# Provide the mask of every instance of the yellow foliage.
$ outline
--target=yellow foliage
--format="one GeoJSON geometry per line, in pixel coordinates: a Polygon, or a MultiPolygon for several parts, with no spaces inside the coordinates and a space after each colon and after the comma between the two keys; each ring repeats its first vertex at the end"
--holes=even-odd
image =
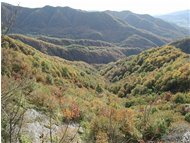
{"type": "Polygon", "coordinates": [[[101,131],[102,130],[98,131],[98,133],[96,135],[96,143],[110,143],[108,141],[108,137],[106,133],[101,131]]]}

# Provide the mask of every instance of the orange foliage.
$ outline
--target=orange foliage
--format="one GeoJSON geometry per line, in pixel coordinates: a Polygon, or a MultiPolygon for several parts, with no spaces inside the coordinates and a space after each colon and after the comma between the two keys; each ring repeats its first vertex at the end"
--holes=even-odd
{"type": "Polygon", "coordinates": [[[72,102],[67,108],[63,109],[63,116],[68,120],[75,120],[79,118],[80,116],[80,110],[78,105],[74,102],[72,102]]]}

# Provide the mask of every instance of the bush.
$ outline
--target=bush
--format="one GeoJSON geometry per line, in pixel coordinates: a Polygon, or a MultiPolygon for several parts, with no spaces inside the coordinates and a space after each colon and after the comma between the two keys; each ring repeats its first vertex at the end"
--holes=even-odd
{"type": "Polygon", "coordinates": [[[62,67],[61,73],[63,77],[70,78],[70,74],[68,69],[65,67],[63,69],[62,67]]]}
{"type": "Polygon", "coordinates": [[[141,95],[147,93],[148,91],[147,87],[146,87],[142,85],[137,84],[135,88],[132,90],[132,94],[135,95],[140,94],[141,95]]]}
{"type": "Polygon", "coordinates": [[[103,91],[103,90],[99,84],[98,84],[96,88],[96,92],[98,93],[102,93],[103,91]]]}
{"type": "Polygon", "coordinates": [[[82,72],[79,74],[84,77],[86,75],[84,74],[86,73],[82,72]]]}
{"type": "Polygon", "coordinates": [[[168,123],[164,120],[157,120],[153,123],[149,124],[149,126],[144,130],[143,135],[144,140],[154,140],[159,139],[168,132],[168,123]]]}
{"type": "Polygon", "coordinates": [[[2,76],[7,75],[9,77],[11,74],[11,72],[7,66],[2,65],[1,68],[1,74],[2,76]]]}
{"type": "Polygon", "coordinates": [[[99,115],[92,120],[90,124],[90,128],[89,139],[91,139],[95,142],[100,142],[102,143],[107,141],[110,142],[118,143],[123,142],[129,142],[129,139],[131,143],[133,142],[137,142],[138,139],[141,138],[141,135],[139,135],[139,131],[136,129],[134,119],[134,112],[133,114],[132,110],[118,110],[110,109],[112,110],[106,109],[101,109],[99,115]]]}
{"type": "Polygon", "coordinates": [[[130,98],[126,101],[125,106],[127,108],[132,107],[130,106],[143,105],[147,104],[147,103],[144,98],[145,97],[133,97],[131,98],[130,98]]]}
{"type": "Polygon", "coordinates": [[[56,85],[58,86],[62,86],[63,85],[63,81],[60,79],[57,78],[54,80],[56,85]]]}
{"type": "Polygon", "coordinates": [[[174,102],[180,104],[190,103],[190,98],[189,94],[179,93],[177,93],[174,98],[174,102]]]}
{"type": "Polygon", "coordinates": [[[43,61],[42,62],[41,64],[42,68],[42,72],[50,73],[49,72],[49,68],[50,70],[48,63],[47,63],[43,61]]]}
{"type": "Polygon", "coordinates": [[[21,66],[19,64],[15,63],[16,64],[13,64],[12,70],[17,73],[21,70],[21,66]]]}
{"type": "Polygon", "coordinates": [[[46,80],[47,83],[53,85],[54,84],[54,80],[52,76],[51,75],[47,75],[46,80]]]}
{"type": "Polygon", "coordinates": [[[120,86],[111,86],[113,87],[109,88],[109,91],[115,93],[113,94],[117,94],[121,88],[120,86]]]}
{"type": "Polygon", "coordinates": [[[36,76],[36,81],[39,82],[45,82],[45,77],[44,79],[43,75],[39,74],[37,75],[36,76]]]}
{"type": "Polygon", "coordinates": [[[131,108],[129,107],[134,106],[134,101],[132,100],[128,100],[130,101],[126,101],[125,106],[127,108],[131,108]]]}
{"type": "Polygon", "coordinates": [[[190,113],[187,113],[185,116],[185,120],[190,123],[190,113]]]}
{"type": "Polygon", "coordinates": [[[32,143],[32,141],[28,135],[22,134],[19,139],[19,142],[22,143],[32,143]]]}
{"type": "Polygon", "coordinates": [[[39,62],[35,61],[32,62],[33,67],[37,67],[36,68],[40,67],[40,66],[39,62]]]}

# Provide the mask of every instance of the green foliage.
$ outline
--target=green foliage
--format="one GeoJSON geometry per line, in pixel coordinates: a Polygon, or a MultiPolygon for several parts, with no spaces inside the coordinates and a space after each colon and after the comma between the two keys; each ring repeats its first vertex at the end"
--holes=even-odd
{"type": "Polygon", "coordinates": [[[48,74],[46,78],[46,82],[49,84],[53,85],[54,84],[54,80],[52,76],[48,74]]]}
{"type": "Polygon", "coordinates": [[[128,107],[139,105],[146,105],[147,103],[146,99],[145,98],[147,97],[141,98],[143,97],[133,97],[129,98],[126,100],[125,107],[130,108],[128,107]]]}
{"type": "Polygon", "coordinates": [[[189,94],[177,93],[173,98],[174,102],[180,104],[190,103],[190,98],[189,94]]]}
{"type": "Polygon", "coordinates": [[[146,86],[145,88],[143,85],[136,85],[136,86],[131,92],[132,95],[142,95],[148,92],[146,91],[148,90],[146,86]]]}
{"type": "Polygon", "coordinates": [[[26,135],[22,134],[19,139],[19,142],[22,143],[32,143],[32,141],[28,135],[26,135]]]}
{"type": "Polygon", "coordinates": [[[17,73],[18,72],[21,70],[21,66],[20,65],[15,63],[16,64],[13,64],[12,70],[17,73]]]}
{"type": "Polygon", "coordinates": [[[96,92],[98,93],[102,93],[103,91],[102,87],[98,84],[96,88],[96,92]]]}
{"type": "Polygon", "coordinates": [[[70,78],[70,74],[67,68],[65,66],[63,69],[62,67],[61,73],[63,77],[70,78]]]}
{"type": "Polygon", "coordinates": [[[42,68],[42,72],[50,73],[49,72],[50,68],[48,63],[44,61],[42,61],[41,64],[42,68]]]}
{"type": "Polygon", "coordinates": [[[164,120],[157,120],[152,124],[148,125],[148,126],[143,133],[143,137],[145,140],[149,140],[162,139],[160,138],[168,132],[168,126],[166,121],[164,120]]]}
{"type": "Polygon", "coordinates": [[[185,116],[185,120],[190,123],[190,113],[187,113],[185,116]]]}
{"type": "Polygon", "coordinates": [[[170,46],[166,46],[160,48],[147,50],[138,55],[129,57],[118,61],[119,62],[109,64],[104,67],[101,72],[103,76],[104,76],[110,80],[112,84],[110,87],[110,91],[113,91],[113,93],[117,93],[119,96],[139,95],[164,92],[169,91],[174,93],[187,91],[190,87],[190,64],[188,58],[190,57],[174,47],[170,46]],[[122,85],[120,89],[116,92],[112,90],[119,85],[122,85]]]}

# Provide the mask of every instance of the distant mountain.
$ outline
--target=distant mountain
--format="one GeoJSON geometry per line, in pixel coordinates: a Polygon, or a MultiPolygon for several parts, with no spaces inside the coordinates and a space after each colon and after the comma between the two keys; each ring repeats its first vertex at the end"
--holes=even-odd
{"type": "Polygon", "coordinates": [[[167,14],[158,16],[157,17],[169,22],[176,24],[179,26],[187,28],[189,28],[190,31],[190,10],[183,10],[185,11],[180,11],[167,14]]]}
{"type": "Polygon", "coordinates": [[[178,40],[171,43],[169,45],[175,46],[175,47],[180,49],[184,52],[188,54],[190,54],[190,38],[186,38],[184,39],[178,40]]]}
{"type": "Polygon", "coordinates": [[[122,47],[128,46],[132,47],[149,48],[153,46],[159,46],[164,44],[168,42],[172,39],[174,39],[188,35],[188,32],[183,29],[168,23],[156,18],[154,18],[148,15],[144,15],[130,14],[129,19],[124,19],[113,12],[107,12],[109,11],[101,12],[91,12],[73,9],[68,7],[56,7],[46,6],[42,8],[30,8],[18,7],[3,3],[2,4],[2,22],[6,22],[6,17],[9,17],[14,9],[18,8],[19,10],[16,21],[10,33],[16,33],[38,35],[44,35],[63,38],[78,39],[87,39],[100,40],[109,42],[114,43],[121,43],[122,47]],[[143,44],[138,43],[143,40],[143,44]],[[137,19],[138,23],[135,22],[137,19]]]}
{"type": "Polygon", "coordinates": [[[185,30],[185,29],[180,28],[177,26],[173,24],[171,24],[160,19],[156,18],[153,17],[147,14],[136,14],[132,12],[128,11],[114,12],[116,11],[105,11],[108,13],[123,20],[127,23],[133,26],[138,29],[142,29],[154,34],[157,35],[167,38],[167,37],[172,38],[180,37],[184,35],[186,33],[187,35],[187,32],[185,30]]]}
{"type": "Polygon", "coordinates": [[[140,53],[142,50],[138,48],[124,48],[118,47],[112,44],[107,43],[102,41],[87,40],[81,39],[83,40],[79,40],[63,39],[59,38],[41,37],[43,36],[33,38],[28,36],[20,35],[10,35],[10,37],[16,40],[18,40],[48,55],[52,56],[56,56],[67,60],[74,61],[83,61],[92,64],[104,64],[115,61],[124,57],[140,53]]]}

